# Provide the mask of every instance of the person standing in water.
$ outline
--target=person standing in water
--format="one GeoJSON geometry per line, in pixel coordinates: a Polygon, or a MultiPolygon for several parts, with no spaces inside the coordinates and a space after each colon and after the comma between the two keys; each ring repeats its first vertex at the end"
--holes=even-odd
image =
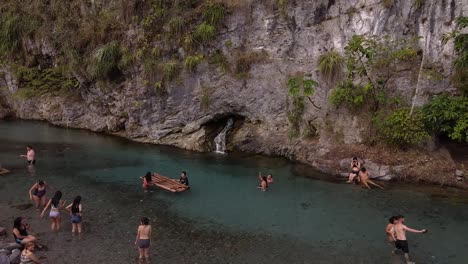
{"type": "Polygon", "coordinates": [[[23,251],[21,252],[20,259],[20,264],[40,264],[43,262],[40,262],[39,258],[34,254],[35,246],[36,245],[32,242],[26,242],[23,251]]]}
{"type": "Polygon", "coordinates": [[[40,206],[45,206],[46,204],[46,189],[48,185],[45,181],[41,180],[40,180],[32,186],[29,191],[29,194],[30,200],[34,200],[34,201],[38,210],[40,206]]]}
{"type": "Polygon", "coordinates": [[[50,206],[50,210],[49,217],[51,221],[51,229],[52,231],[56,230],[59,231],[61,227],[61,220],[60,211],[63,207],[66,201],[62,201],[61,199],[62,195],[61,191],[56,191],[56,192],[53,198],[49,200],[49,201],[46,206],[43,210],[41,214],[41,217],[43,217],[45,212],[50,206]]]}
{"type": "Polygon", "coordinates": [[[351,172],[349,175],[347,183],[350,183],[354,181],[352,180],[356,180],[358,183],[359,181],[359,173],[361,168],[361,164],[358,159],[357,157],[353,157],[351,163],[351,172]]]}
{"type": "Polygon", "coordinates": [[[137,234],[135,242],[135,244],[138,248],[139,252],[139,260],[140,264],[143,260],[143,256],[145,258],[147,263],[149,263],[149,255],[148,251],[150,246],[151,246],[151,241],[152,229],[150,224],[149,223],[149,219],[146,217],[142,217],[141,220],[140,226],[138,227],[137,234]]]}
{"type": "Polygon", "coordinates": [[[148,186],[152,184],[152,176],[151,172],[148,171],[145,175],[145,176],[139,178],[143,180],[143,184],[142,185],[145,192],[147,191],[148,187],[148,186]]]}
{"type": "Polygon", "coordinates": [[[82,231],[82,225],[81,227],[82,219],[82,211],[81,196],[76,196],[72,204],[68,205],[65,209],[70,210],[71,215],[72,231],[72,236],[74,236],[76,230],[78,235],[81,237],[82,231]]]}
{"type": "Polygon", "coordinates": [[[20,155],[21,157],[25,157],[27,159],[28,163],[28,164],[33,165],[35,164],[35,152],[33,148],[29,145],[28,145],[26,149],[27,149],[27,151],[26,155],[20,155]]]}
{"type": "Polygon", "coordinates": [[[414,264],[414,262],[411,262],[409,256],[409,248],[406,236],[406,232],[419,233],[426,233],[427,231],[426,229],[418,230],[413,229],[408,227],[404,224],[405,221],[404,216],[400,215],[395,218],[396,219],[396,223],[394,226],[395,236],[396,240],[395,242],[395,246],[397,249],[401,249],[404,253],[405,259],[407,264],[414,264]]]}
{"type": "Polygon", "coordinates": [[[370,174],[366,169],[365,167],[362,167],[360,173],[359,172],[359,177],[363,185],[369,189],[371,189],[369,185],[370,184],[378,187],[382,189],[383,189],[383,187],[377,184],[371,180],[370,179],[370,174]]]}
{"type": "Polygon", "coordinates": [[[179,178],[179,182],[189,187],[189,182],[186,171],[182,171],[181,173],[181,177],[179,178]]]}
{"type": "Polygon", "coordinates": [[[388,241],[392,244],[396,241],[395,232],[394,227],[397,222],[396,220],[396,216],[392,216],[389,218],[389,222],[387,225],[385,229],[387,236],[388,241]]]}

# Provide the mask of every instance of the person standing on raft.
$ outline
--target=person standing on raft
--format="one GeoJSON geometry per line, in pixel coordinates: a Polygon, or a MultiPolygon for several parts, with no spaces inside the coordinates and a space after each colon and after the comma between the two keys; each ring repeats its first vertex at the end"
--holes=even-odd
{"type": "Polygon", "coordinates": [[[35,152],[33,148],[29,145],[26,148],[27,152],[26,155],[20,155],[20,157],[25,157],[27,160],[29,165],[34,165],[35,163],[35,152]]]}
{"type": "Polygon", "coordinates": [[[427,231],[426,229],[418,230],[413,229],[408,227],[404,224],[404,220],[405,222],[404,216],[400,215],[396,217],[396,222],[397,222],[394,227],[396,239],[395,244],[396,249],[401,249],[404,253],[405,259],[407,264],[414,264],[414,262],[410,261],[409,256],[409,248],[408,243],[406,237],[406,231],[414,233],[426,233],[427,231]]]}

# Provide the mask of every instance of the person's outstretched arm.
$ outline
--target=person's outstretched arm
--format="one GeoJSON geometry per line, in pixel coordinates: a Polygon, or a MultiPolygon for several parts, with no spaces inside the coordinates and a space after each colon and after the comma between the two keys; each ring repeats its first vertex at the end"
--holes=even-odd
{"type": "Polygon", "coordinates": [[[42,218],[46,210],[47,210],[51,203],[52,199],[49,199],[49,201],[45,207],[44,208],[41,214],[41,218],[42,218]]]}
{"type": "Polygon", "coordinates": [[[137,245],[140,234],[140,227],[138,227],[137,232],[135,243],[135,245],[137,245]]]}
{"type": "Polygon", "coordinates": [[[404,226],[403,229],[409,232],[416,233],[425,233],[427,230],[426,229],[418,230],[410,228],[406,226],[404,226]]]}

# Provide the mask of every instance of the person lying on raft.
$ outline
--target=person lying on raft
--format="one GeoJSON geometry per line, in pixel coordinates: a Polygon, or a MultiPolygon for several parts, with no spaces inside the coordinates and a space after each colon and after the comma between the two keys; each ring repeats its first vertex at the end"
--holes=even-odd
{"type": "Polygon", "coordinates": [[[383,187],[377,184],[371,180],[368,178],[370,178],[370,174],[366,169],[365,167],[362,167],[360,172],[359,175],[360,179],[362,184],[369,189],[371,189],[369,185],[370,184],[378,187],[383,189],[383,187]]]}
{"type": "Polygon", "coordinates": [[[45,206],[47,201],[46,198],[46,188],[50,186],[44,181],[40,180],[32,186],[29,191],[29,194],[30,200],[34,200],[34,201],[38,210],[40,206],[45,206]]]}
{"type": "Polygon", "coordinates": [[[152,176],[151,172],[148,171],[145,175],[145,176],[139,178],[143,180],[143,185],[142,185],[144,190],[147,191],[148,186],[151,185],[152,185],[152,176]]]}
{"type": "Polygon", "coordinates": [[[351,183],[354,180],[358,182],[359,182],[359,174],[361,166],[361,164],[357,158],[358,157],[353,157],[351,163],[351,172],[349,175],[347,183],[351,183]]]}
{"type": "Polygon", "coordinates": [[[260,183],[260,184],[257,188],[261,190],[262,191],[266,191],[268,187],[268,182],[267,177],[263,176],[262,175],[260,171],[258,176],[260,183]]]}

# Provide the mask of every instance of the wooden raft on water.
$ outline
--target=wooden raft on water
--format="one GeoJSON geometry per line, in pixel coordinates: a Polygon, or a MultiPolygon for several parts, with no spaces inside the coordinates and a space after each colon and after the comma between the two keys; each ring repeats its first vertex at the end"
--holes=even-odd
{"type": "Polygon", "coordinates": [[[188,189],[189,188],[188,186],[183,184],[178,181],[155,173],[155,174],[152,175],[152,182],[148,185],[154,185],[166,190],[176,193],[177,192],[182,192],[188,189]]]}
{"type": "Polygon", "coordinates": [[[0,175],[9,173],[10,171],[4,168],[0,168],[0,175]]]}

